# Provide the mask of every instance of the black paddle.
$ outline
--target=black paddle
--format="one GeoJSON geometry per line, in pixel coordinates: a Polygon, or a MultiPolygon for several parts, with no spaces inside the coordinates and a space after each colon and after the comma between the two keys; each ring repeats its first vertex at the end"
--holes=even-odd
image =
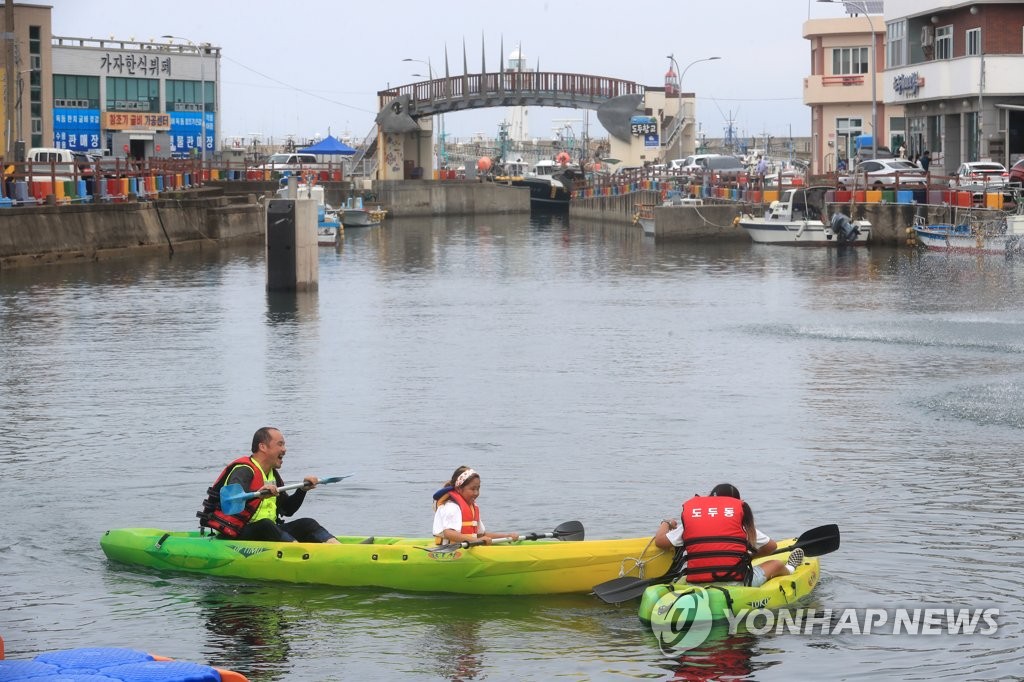
{"type": "MultiPolygon", "coordinates": [[[[240,513],[243,509],[247,500],[260,496],[260,491],[246,492],[240,484],[230,484],[222,487],[220,494],[221,509],[225,514],[232,515],[240,513]]],[[[335,483],[353,475],[354,474],[318,479],[318,485],[335,483]]],[[[305,487],[305,482],[278,486],[278,491],[287,491],[305,487]]]]}
{"type": "MultiPolygon", "coordinates": [[[[594,594],[605,602],[614,604],[640,597],[649,586],[673,582],[683,575],[684,554],[681,549],[677,551],[669,570],[663,575],[647,579],[625,576],[613,579],[597,585],[593,589],[594,594]]],[[[772,554],[785,553],[798,548],[803,549],[806,556],[815,557],[836,551],[840,545],[840,533],[837,524],[830,524],[806,531],[791,545],[777,550],[772,554]]]]}
{"type": "MultiPolygon", "coordinates": [[[[551,532],[541,533],[528,533],[520,534],[518,541],[527,540],[536,540],[544,538],[554,538],[565,541],[582,541],[584,537],[584,526],[578,521],[563,522],[551,532]]],[[[420,547],[431,553],[451,553],[461,549],[488,544],[485,539],[446,544],[433,547],[420,547]]],[[[513,542],[512,538],[498,538],[490,540],[490,544],[513,542]]]]}

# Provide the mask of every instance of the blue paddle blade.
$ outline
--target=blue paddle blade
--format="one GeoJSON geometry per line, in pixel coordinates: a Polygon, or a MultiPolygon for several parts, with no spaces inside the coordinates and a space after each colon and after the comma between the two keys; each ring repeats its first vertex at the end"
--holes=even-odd
{"type": "Polygon", "coordinates": [[[223,486],[220,492],[220,503],[222,512],[229,515],[234,515],[239,513],[244,509],[246,500],[257,495],[251,493],[247,494],[243,487],[239,484],[231,484],[223,486]]]}

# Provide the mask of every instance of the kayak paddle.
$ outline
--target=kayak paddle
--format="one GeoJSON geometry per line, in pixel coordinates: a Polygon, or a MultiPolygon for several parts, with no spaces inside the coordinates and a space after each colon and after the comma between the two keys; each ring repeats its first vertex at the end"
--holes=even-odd
{"type": "MultiPolygon", "coordinates": [[[[237,514],[244,509],[246,501],[260,496],[259,491],[248,492],[239,484],[230,484],[222,487],[220,494],[221,511],[226,514],[231,515],[237,514]]],[[[340,481],[354,474],[318,479],[318,485],[333,483],[340,481]]],[[[279,486],[277,491],[286,491],[305,487],[305,482],[279,486]]]]}
{"type": "MultiPolygon", "coordinates": [[[[650,585],[670,583],[683,576],[684,553],[679,547],[668,571],[664,575],[646,579],[629,576],[619,577],[597,585],[593,589],[594,594],[607,603],[617,604],[641,596],[650,585]]],[[[836,551],[840,545],[840,533],[837,524],[830,524],[805,531],[792,545],[776,550],[773,554],[789,552],[798,548],[803,549],[806,556],[815,557],[836,551]]]]}
{"type": "MultiPolygon", "coordinates": [[[[517,541],[530,540],[536,540],[544,538],[554,538],[565,541],[582,541],[584,537],[584,526],[578,521],[563,522],[551,532],[541,533],[527,533],[521,534],[517,541]]],[[[461,549],[488,544],[485,539],[452,543],[431,547],[420,548],[432,553],[451,553],[461,549]]],[[[491,544],[513,542],[512,538],[498,538],[490,540],[491,544]]]]}

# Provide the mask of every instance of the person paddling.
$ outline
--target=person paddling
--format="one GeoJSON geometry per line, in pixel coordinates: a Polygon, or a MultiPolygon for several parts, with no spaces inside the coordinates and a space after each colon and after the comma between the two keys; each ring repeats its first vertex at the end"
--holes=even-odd
{"type": "Polygon", "coordinates": [[[654,539],[656,546],[663,549],[683,548],[686,556],[685,576],[688,583],[721,582],[734,582],[756,587],[777,576],[791,574],[804,562],[804,551],[798,548],[792,551],[788,561],[769,560],[752,567],[750,559],[774,553],[778,545],[768,536],[757,530],[752,511],[735,486],[726,483],[715,486],[709,496],[696,495],[684,503],[680,521],[665,519],[660,523],[654,539]]]}
{"type": "Polygon", "coordinates": [[[307,491],[317,486],[319,480],[314,476],[305,476],[303,487],[289,493],[277,489],[284,484],[279,471],[286,453],[285,440],[280,430],[273,427],[262,427],[255,432],[251,447],[252,455],[238,458],[227,465],[207,492],[202,509],[197,513],[201,527],[213,530],[222,538],[241,540],[257,540],[277,542],[300,542],[339,543],[336,538],[312,518],[302,518],[284,522],[281,517],[294,515],[302,504],[307,491]],[[221,509],[220,492],[223,486],[238,483],[245,491],[260,492],[260,496],[249,499],[242,511],[231,516],[221,509]]]}
{"type": "Polygon", "coordinates": [[[435,511],[433,523],[433,533],[436,545],[469,541],[484,540],[486,544],[491,544],[491,540],[499,538],[509,538],[514,541],[519,539],[518,533],[504,533],[486,532],[476,501],[480,493],[481,480],[479,474],[467,466],[461,466],[456,469],[451,478],[433,497],[435,511]]]}

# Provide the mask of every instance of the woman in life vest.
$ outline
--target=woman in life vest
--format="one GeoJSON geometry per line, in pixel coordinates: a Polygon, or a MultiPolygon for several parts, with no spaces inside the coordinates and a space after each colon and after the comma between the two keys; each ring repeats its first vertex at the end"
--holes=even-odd
{"type": "Polygon", "coordinates": [[[459,466],[445,486],[434,494],[434,507],[433,534],[437,545],[458,542],[484,540],[486,544],[491,544],[491,540],[498,538],[518,539],[518,533],[505,533],[487,532],[480,516],[480,511],[475,501],[479,498],[481,481],[479,474],[467,466],[459,466]]]}
{"type": "Polygon", "coordinates": [[[803,562],[804,554],[801,548],[792,552],[788,561],[770,560],[751,567],[750,559],[771,554],[777,549],[777,545],[771,538],[757,530],[752,511],[747,503],[743,501],[737,488],[730,484],[718,484],[708,496],[696,495],[684,503],[680,521],[665,519],[660,523],[654,539],[656,546],[663,549],[683,548],[686,556],[685,576],[689,583],[718,582],[735,582],[757,587],[773,577],[792,573],[803,562]]]}
{"type": "Polygon", "coordinates": [[[201,527],[213,529],[219,537],[240,540],[257,540],[277,542],[304,542],[339,543],[336,538],[312,518],[302,518],[286,522],[281,518],[294,515],[302,504],[307,491],[317,486],[318,480],[316,476],[305,476],[303,487],[290,493],[278,491],[278,487],[284,484],[279,472],[286,452],[285,441],[281,431],[273,427],[262,427],[254,433],[250,456],[240,457],[227,465],[207,492],[202,509],[197,513],[201,527]],[[238,484],[248,492],[260,492],[259,496],[249,499],[242,511],[234,515],[225,514],[221,509],[220,492],[224,485],[238,484]]]}

